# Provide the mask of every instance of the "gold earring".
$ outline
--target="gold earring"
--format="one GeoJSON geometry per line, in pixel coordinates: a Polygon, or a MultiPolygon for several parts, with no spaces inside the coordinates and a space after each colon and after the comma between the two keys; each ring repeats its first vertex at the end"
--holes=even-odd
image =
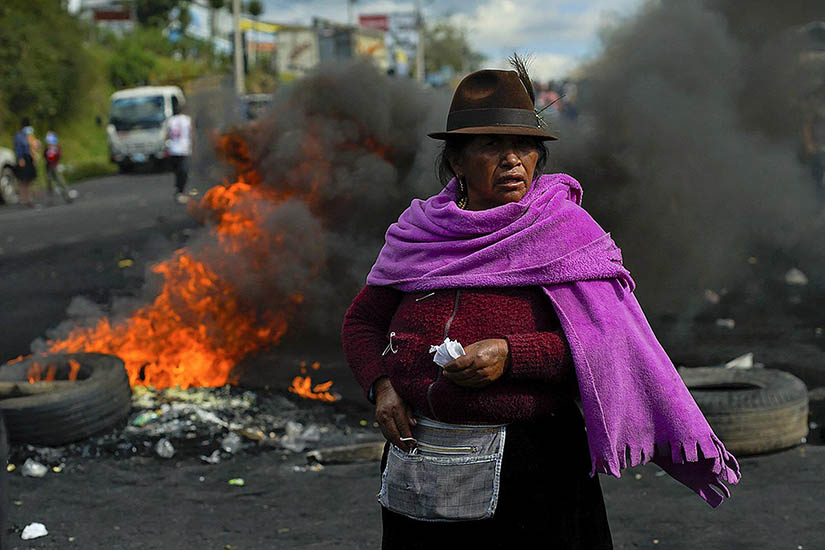
{"type": "Polygon", "coordinates": [[[468,201],[468,195],[466,186],[463,177],[457,177],[459,189],[457,195],[458,195],[457,206],[462,209],[466,209],[468,201]]]}

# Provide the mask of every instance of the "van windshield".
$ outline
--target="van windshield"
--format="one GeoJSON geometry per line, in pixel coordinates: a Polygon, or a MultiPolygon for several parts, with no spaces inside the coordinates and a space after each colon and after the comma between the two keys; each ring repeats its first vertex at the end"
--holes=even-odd
{"type": "Polygon", "coordinates": [[[165,118],[164,105],[164,96],[145,96],[143,97],[121,98],[113,101],[110,110],[110,122],[119,131],[141,128],[148,128],[159,127],[165,118]]]}

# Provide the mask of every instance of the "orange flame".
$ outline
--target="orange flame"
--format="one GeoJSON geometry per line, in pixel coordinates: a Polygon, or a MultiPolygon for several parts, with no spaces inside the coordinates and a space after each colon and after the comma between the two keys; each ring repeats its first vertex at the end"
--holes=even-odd
{"type": "Polygon", "coordinates": [[[34,361],[32,365],[28,370],[26,376],[29,383],[42,382],[51,382],[55,380],[56,376],[56,367],[53,363],[46,367],[46,372],[44,377],[43,372],[44,367],[34,361]]]}
{"type": "MultiPolygon", "coordinates": [[[[231,381],[230,372],[236,363],[253,352],[277,343],[285,332],[294,307],[302,302],[303,296],[297,293],[286,298],[283,309],[259,313],[255,304],[244,303],[234,285],[219,276],[190,250],[180,249],[170,258],[154,266],[151,271],[164,279],[161,291],[153,302],[140,308],[122,322],[103,317],[94,327],[76,327],[65,339],[49,342],[49,352],[99,352],[117,355],[125,362],[131,384],[152,385],[159,388],[176,385],[184,388],[192,386],[219,386],[231,381]]],[[[266,234],[259,224],[260,204],[275,204],[278,198],[269,196],[264,203],[261,191],[240,180],[233,185],[213,187],[202,199],[201,206],[212,215],[218,245],[227,256],[243,256],[254,266],[280,242],[281,236],[266,234]]]]}
{"type": "MultiPolygon", "coordinates": [[[[286,200],[296,198],[312,206],[317,200],[317,190],[331,178],[332,171],[319,141],[309,133],[301,147],[305,160],[293,172],[298,181],[306,182],[300,192],[293,190],[277,191],[261,184],[261,176],[255,169],[246,140],[238,132],[216,138],[215,143],[221,154],[232,163],[238,176],[234,184],[215,187],[208,191],[197,205],[190,205],[194,215],[209,228],[218,248],[218,254],[180,248],[168,259],[153,266],[151,271],[162,280],[160,291],[154,301],[141,307],[125,319],[102,318],[92,327],[76,327],[63,339],[48,342],[49,352],[99,352],[117,355],[124,361],[131,383],[158,387],[219,386],[237,381],[232,375],[232,369],[240,360],[260,350],[276,345],[287,330],[289,321],[303,300],[302,287],[310,281],[291,281],[296,290],[287,296],[270,280],[276,299],[263,313],[261,304],[249,302],[226,273],[239,269],[263,273],[262,266],[271,266],[285,248],[284,235],[273,232],[264,222],[267,214],[286,200]],[[214,269],[211,257],[230,258],[228,269],[214,269]]],[[[332,382],[312,386],[311,378],[296,377],[290,390],[310,398],[334,402],[336,396],[328,391],[332,382]]],[[[376,141],[368,139],[364,146],[381,154],[386,153],[376,141]]]]}
{"type": "MultiPolygon", "coordinates": [[[[333,385],[333,381],[329,381],[312,386],[312,378],[306,375],[307,373],[306,362],[301,362],[301,374],[304,376],[296,376],[293,380],[291,385],[288,390],[304,398],[332,402],[339,400],[340,396],[329,391],[333,385]]],[[[315,362],[311,366],[312,370],[317,370],[321,367],[319,362],[315,362]]]]}
{"type": "Polygon", "coordinates": [[[69,362],[70,367],[70,371],[68,377],[68,381],[76,381],[79,372],[80,366],[81,366],[79,362],[73,359],[70,359],[69,362]]]}

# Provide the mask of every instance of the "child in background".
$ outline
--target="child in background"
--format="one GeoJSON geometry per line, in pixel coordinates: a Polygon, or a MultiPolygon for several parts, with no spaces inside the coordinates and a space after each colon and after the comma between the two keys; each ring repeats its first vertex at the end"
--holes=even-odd
{"type": "Polygon", "coordinates": [[[49,195],[53,196],[56,187],[57,191],[66,202],[71,202],[73,199],[73,193],[69,191],[62,176],[60,164],[61,154],[61,148],[58,143],[58,139],[56,135],[53,131],[49,131],[45,138],[46,146],[44,150],[44,155],[46,166],[47,184],[49,195]]]}

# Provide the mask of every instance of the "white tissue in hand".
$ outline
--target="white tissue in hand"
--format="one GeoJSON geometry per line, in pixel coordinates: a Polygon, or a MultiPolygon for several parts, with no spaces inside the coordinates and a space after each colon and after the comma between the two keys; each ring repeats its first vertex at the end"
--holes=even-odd
{"type": "Polygon", "coordinates": [[[435,353],[433,361],[441,367],[442,367],[451,361],[465,354],[465,351],[462,345],[457,341],[445,338],[444,342],[437,346],[431,346],[429,352],[431,353],[435,353]]]}

